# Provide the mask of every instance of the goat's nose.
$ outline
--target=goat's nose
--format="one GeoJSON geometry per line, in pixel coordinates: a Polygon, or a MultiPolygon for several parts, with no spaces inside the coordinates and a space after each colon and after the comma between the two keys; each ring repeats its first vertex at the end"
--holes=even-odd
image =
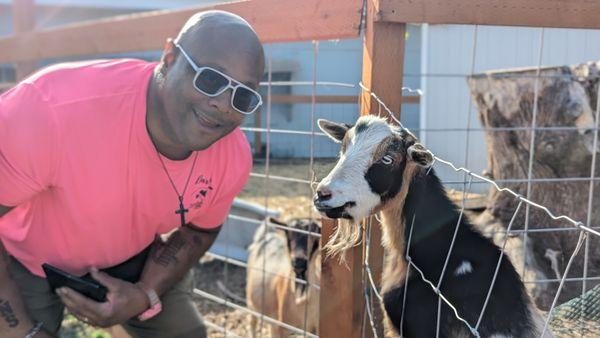
{"type": "Polygon", "coordinates": [[[324,201],[328,200],[332,198],[332,193],[330,189],[326,187],[319,187],[317,190],[317,198],[322,201],[324,201]]]}
{"type": "Polygon", "coordinates": [[[298,259],[293,259],[292,262],[293,267],[296,274],[301,274],[305,272],[307,268],[307,261],[306,259],[296,258],[298,259]]]}

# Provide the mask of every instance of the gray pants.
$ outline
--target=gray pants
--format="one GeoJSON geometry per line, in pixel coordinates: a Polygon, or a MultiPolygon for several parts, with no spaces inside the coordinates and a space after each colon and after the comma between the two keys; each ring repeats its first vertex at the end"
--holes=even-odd
{"type": "MultiPolygon", "coordinates": [[[[132,337],[141,338],[206,338],[206,330],[201,317],[192,299],[193,277],[191,270],[183,279],[161,297],[162,311],[156,316],[143,322],[133,318],[122,324],[125,329],[132,337]]],[[[45,279],[32,274],[21,264],[13,258],[9,267],[11,275],[16,283],[28,312],[34,321],[43,321],[45,330],[56,335],[60,328],[63,319],[64,305],[58,296],[53,293],[45,279]]]]}

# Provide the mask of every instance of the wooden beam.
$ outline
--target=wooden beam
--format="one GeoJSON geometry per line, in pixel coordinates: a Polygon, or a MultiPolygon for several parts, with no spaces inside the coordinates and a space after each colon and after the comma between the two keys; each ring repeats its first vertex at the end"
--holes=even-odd
{"type": "MultiPolygon", "coordinates": [[[[271,103],[276,104],[301,104],[303,103],[308,104],[312,103],[312,95],[306,95],[276,94],[271,96],[271,103]]],[[[354,104],[358,102],[358,96],[348,95],[320,95],[315,97],[315,102],[321,104],[354,104]]],[[[254,131],[254,154],[260,154],[262,150],[261,138],[262,132],[260,131],[254,131]]],[[[401,104],[420,104],[420,96],[401,96],[401,104]]],[[[261,128],[262,122],[261,124],[262,115],[260,110],[254,114],[254,128],[261,128]]]]}
{"type": "Polygon", "coordinates": [[[587,0],[443,0],[380,0],[379,9],[376,20],[409,23],[497,25],[569,28],[587,28],[596,29],[600,28],[600,2],[587,0]]]}
{"type": "MultiPolygon", "coordinates": [[[[312,103],[312,95],[294,95],[280,94],[278,95],[271,95],[271,102],[274,103],[292,104],[299,103],[312,103]]],[[[358,96],[338,95],[319,95],[315,97],[315,103],[358,103],[358,96]]]]}
{"type": "MultiPolygon", "coordinates": [[[[367,7],[367,15],[365,37],[363,45],[363,59],[362,82],[368,89],[377,94],[395,114],[396,119],[400,119],[401,106],[403,102],[402,92],[404,53],[406,24],[402,23],[385,22],[377,21],[377,3],[369,1],[367,7]]],[[[369,257],[369,263],[376,286],[380,285],[384,255],[382,246],[380,245],[382,236],[380,225],[375,218],[371,216],[371,243],[369,257]]],[[[380,105],[367,91],[361,91],[361,115],[380,114],[380,105]]],[[[378,337],[383,335],[383,314],[377,301],[374,300],[372,309],[378,337]]],[[[372,330],[364,329],[368,336],[372,337],[372,330]]],[[[392,118],[388,116],[388,120],[393,123],[392,118]]]]}
{"type": "MultiPolygon", "coordinates": [[[[315,103],[348,104],[358,103],[358,96],[348,95],[320,95],[315,97],[315,103]]],[[[308,95],[289,95],[280,94],[276,95],[271,95],[271,102],[281,104],[312,103],[312,96],[308,95]]],[[[420,96],[402,96],[401,101],[402,104],[419,104],[420,100],[420,96]]]]}
{"type": "Polygon", "coordinates": [[[201,10],[212,9],[226,10],[238,14],[250,22],[264,43],[347,38],[355,38],[359,36],[359,27],[361,8],[361,0],[305,0],[301,1],[291,0],[252,0],[195,8],[167,11],[158,11],[122,16],[86,23],[72,25],[0,39],[0,62],[8,62],[49,58],[155,50],[162,50],[168,37],[175,37],[182,26],[191,15],[201,10]],[[280,16],[272,13],[285,14],[285,20],[280,16]]]}
{"type": "MultiPolygon", "coordinates": [[[[341,264],[337,256],[327,257],[326,252],[322,252],[322,269],[320,285],[319,337],[333,337],[356,338],[361,337],[362,310],[362,276],[362,248],[358,246],[346,251],[346,264],[341,264]]],[[[321,240],[324,245],[332,237],[337,222],[329,219],[322,219],[322,235],[321,240]]]]}
{"type": "MultiPolygon", "coordinates": [[[[12,6],[13,28],[16,35],[35,30],[35,5],[34,0],[12,0],[12,6]]],[[[37,67],[37,62],[33,60],[16,63],[16,81],[21,80],[33,72],[37,67]]]]}

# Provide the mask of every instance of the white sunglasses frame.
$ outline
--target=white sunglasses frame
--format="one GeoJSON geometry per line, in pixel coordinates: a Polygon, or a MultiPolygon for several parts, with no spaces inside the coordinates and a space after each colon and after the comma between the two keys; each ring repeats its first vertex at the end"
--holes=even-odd
{"type": "Polygon", "coordinates": [[[174,42],[175,47],[179,49],[184,57],[196,73],[193,80],[193,85],[195,89],[204,95],[211,97],[215,97],[220,95],[226,91],[231,88],[232,89],[231,100],[230,104],[233,109],[240,113],[244,115],[252,115],[263,103],[261,95],[256,91],[231,77],[224,73],[218,70],[208,66],[199,67],[191,58],[179,44],[174,42]],[[227,86],[222,88],[221,90],[214,94],[210,94],[204,91],[197,87],[196,81],[201,72],[206,69],[213,71],[221,75],[226,78],[229,82],[227,86]],[[239,87],[246,89],[253,93],[257,96],[259,101],[252,111],[248,112],[243,111],[237,108],[234,104],[234,99],[236,92],[239,87]]]}

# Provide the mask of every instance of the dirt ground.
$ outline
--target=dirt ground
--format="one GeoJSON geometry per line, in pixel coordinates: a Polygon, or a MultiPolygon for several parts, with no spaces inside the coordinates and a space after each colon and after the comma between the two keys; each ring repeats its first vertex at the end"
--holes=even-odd
{"type": "MultiPolygon", "coordinates": [[[[239,196],[239,198],[280,211],[284,218],[307,217],[316,216],[312,206],[312,202],[313,189],[310,184],[282,181],[275,178],[250,177],[249,181],[239,196]]],[[[325,160],[319,159],[314,161],[312,171],[309,159],[295,159],[291,160],[274,160],[270,161],[268,168],[269,175],[318,182],[334,167],[335,163],[334,159],[325,160]],[[310,180],[313,175],[314,170],[314,180],[310,180]]],[[[266,174],[266,162],[258,160],[254,162],[253,173],[266,174]]],[[[316,182],[312,185],[316,188],[316,182]]]]}
{"type": "MultiPolygon", "coordinates": [[[[245,302],[230,298],[225,294],[219,286],[219,281],[230,292],[242,299],[245,299],[245,289],[246,273],[245,269],[237,266],[226,264],[217,260],[209,260],[203,259],[195,271],[195,287],[199,289],[242,306],[245,306],[245,302]]],[[[205,320],[224,328],[230,333],[243,337],[250,337],[248,314],[224,305],[221,305],[201,297],[197,295],[197,301],[198,307],[205,320]]],[[[209,337],[215,338],[225,336],[225,334],[209,327],[208,329],[209,337]]],[[[267,336],[268,331],[265,325],[259,336],[267,336]]]]}

